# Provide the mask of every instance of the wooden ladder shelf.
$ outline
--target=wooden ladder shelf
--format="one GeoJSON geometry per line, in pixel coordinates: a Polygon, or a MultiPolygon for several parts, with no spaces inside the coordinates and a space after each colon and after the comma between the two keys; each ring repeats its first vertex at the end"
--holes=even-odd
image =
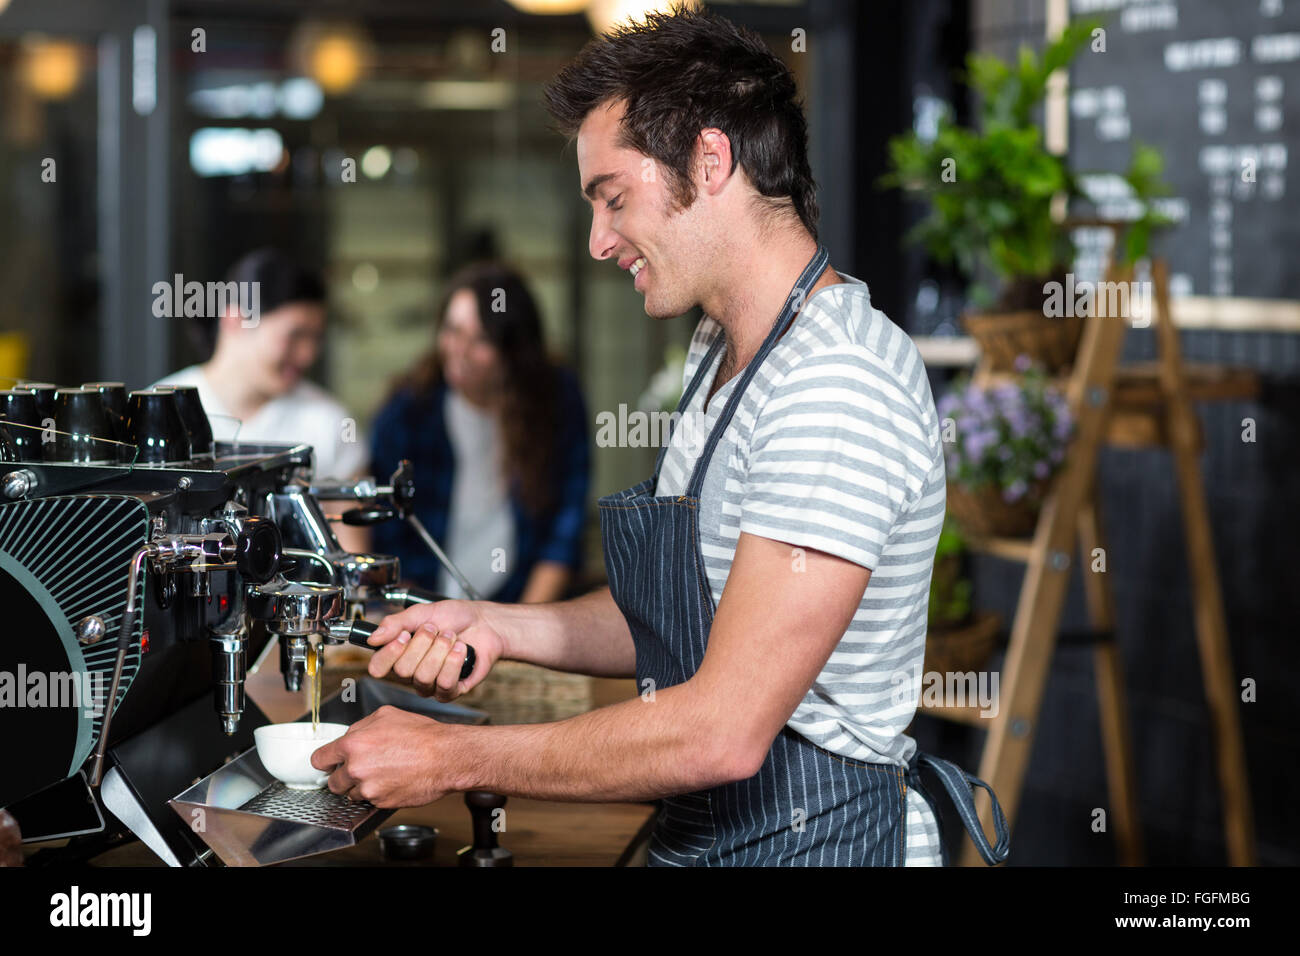
{"type": "MultiPolygon", "coordinates": [[[[1220,786],[1229,864],[1247,866],[1256,864],[1253,818],[1224,610],[1199,462],[1202,439],[1193,400],[1253,398],[1259,386],[1253,372],[1183,364],[1177,331],[1170,316],[1167,264],[1158,260],[1151,265],[1154,298],[1151,316],[1160,358],[1153,364],[1122,366],[1118,363],[1128,322],[1121,316],[1091,315],[1085,323],[1076,359],[1064,386],[1076,423],[1075,435],[1030,539],[975,539],[971,548],[1027,565],[1008,644],[996,716],[982,718],[979,707],[923,707],[921,712],[984,728],[988,731],[977,775],[992,787],[1013,827],[1029,760],[1075,554],[1079,555],[1089,616],[1095,633],[1094,650],[1101,730],[1109,792],[1108,828],[1114,828],[1121,865],[1141,865],[1143,857],[1136,798],[1137,784],[1112,595],[1107,573],[1091,571],[1094,549],[1106,548],[1095,490],[1099,450],[1105,443],[1127,447],[1162,446],[1170,448],[1178,484],[1195,607],[1195,625],[1220,786]]],[[[994,832],[988,793],[976,789],[976,804],[986,833],[994,832]]],[[[1108,281],[1131,282],[1133,268],[1112,265],[1107,272],[1108,281]]],[[[965,841],[961,864],[981,864],[973,842],[965,841]]],[[[973,379],[986,383],[996,377],[982,360],[973,379]]]]}

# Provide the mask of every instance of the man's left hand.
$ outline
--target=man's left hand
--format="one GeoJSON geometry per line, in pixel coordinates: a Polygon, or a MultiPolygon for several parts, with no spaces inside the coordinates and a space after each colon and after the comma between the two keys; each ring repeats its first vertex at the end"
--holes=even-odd
{"type": "Polygon", "coordinates": [[[329,791],[357,800],[366,800],[380,808],[416,807],[432,803],[454,789],[450,773],[450,754],[449,739],[452,729],[431,719],[386,705],[351,726],[345,735],[315,751],[310,761],[319,770],[332,770],[327,782],[329,791]]]}

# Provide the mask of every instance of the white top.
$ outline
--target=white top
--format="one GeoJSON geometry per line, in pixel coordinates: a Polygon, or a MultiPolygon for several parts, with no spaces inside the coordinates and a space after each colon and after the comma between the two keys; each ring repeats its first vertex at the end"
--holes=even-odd
{"type": "Polygon", "coordinates": [[[236,438],[246,441],[298,442],[312,445],[314,452],[313,476],[317,480],[346,481],[362,475],[369,459],[368,446],[354,419],[340,403],[314,383],[302,381],[289,392],[268,402],[251,418],[241,423],[231,415],[211,386],[199,365],[193,365],[163,378],[156,384],[195,385],[217,441],[230,441],[236,438]]]}
{"type": "MultiPolygon", "coordinates": [[[[489,597],[503,584],[513,566],[516,529],[505,476],[505,442],[497,415],[473,405],[453,389],[447,389],[444,413],[455,462],[447,532],[442,543],[448,557],[482,596],[489,597]]],[[[441,580],[441,592],[452,598],[465,597],[463,589],[444,568],[441,580]]]]}
{"type": "MultiPolygon", "coordinates": [[[[916,752],[915,740],[904,733],[917,709],[926,638],[929,583],[946,504],[945,471],[939,424],[923,363],[912,340],[871,303],[866,284],[845,274],[845,283],[825,287],[809,297],[790,328],[757,371],[712,455],[700,493],[699,536],[702,556],[715,602],[720,602],[741,532],[826,552],[873,571],[852,621],[812,686],[786,724],[819,747],[851,760],[907,766],[916,752]]],[[[679,421],[660,473],[656,495],[683,495],[704,442],[740,379],[738,374],[722,385],[706,408],[704,401],[717,369],[716,359],[679,421]]],[[[941,864],[937,826],[930,808],[913,789],[907,790],[906,865],[941,864]]],[[[683,375],[688,384],[722,328],[706,315],[696,328],[683,375]]]]}

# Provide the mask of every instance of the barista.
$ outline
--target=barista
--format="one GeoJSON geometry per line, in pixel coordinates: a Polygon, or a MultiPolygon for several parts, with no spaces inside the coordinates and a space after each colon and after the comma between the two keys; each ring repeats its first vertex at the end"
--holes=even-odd
{"type": "Polygon", "coordinates": [[[935,810],[921,785],[920,768],[933,769],[988,863],[1005,860],[1010,839],[995,797],[996,847],[979,827],[968,773],[926,753],[905,733],[918,704],[930,576],[945,508],[945,471],[938,418],[917,347],[871,301],[863,281],[833,270],[817,236],[817,198],[807,158],[806,127],[791,71],[755,36],[712,14],[682,10],[626,26],[592,42],[546,91],[551,113],[576,137],[580,190],[593,207],[589,252],[626,270],[654,320],[704,308],[687,360],[681,417],[653,477],[599,502],[609,587],[573,600],[537,606],[449,600],[390,615],[375,634],[370,674],[409,677],[418,689],[447,701],[482,682],[497,660],[512,659],[595,676],[637,677],[640,697],[547,725],[460,727],[388,707],[378,710],[312,756],[332,791],[386,807],[422,805],[451,791],[479,789],[546,800],[662,800],[647,856],[657,865],[934,865],[942,862],[935,810]],[[677,440],[686,421],[698,421],[709,441],[677,440]],[[478,659],[466,681],[458,676],[470,645],[478,659]]]}

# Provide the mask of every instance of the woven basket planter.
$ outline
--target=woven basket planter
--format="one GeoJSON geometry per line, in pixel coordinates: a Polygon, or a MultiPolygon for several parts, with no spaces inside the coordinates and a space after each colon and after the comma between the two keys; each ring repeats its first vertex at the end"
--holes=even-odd
{"type": "Polygon", "coordinates": [[[1048,317],[1035,310],[1018,312],[982,314],[970,313],[962,317],[962,324],[975,340],[993,372],[1013,372],[1016,358],[1022,354],[1043,367],[1048,375],[1055,375],[1072,365],[1077,351],[1083,328],[1083,317],[1048,317]]]}
{"type": "Polygon", "coordinates": [[[1026,537],[1034,531],[1042,500],[1046,492],[1047,482],[1037,483],[1029,488],[1027,494],[1015,503],[1005,502],[1000,488],[990,485],[973,490],[951,480],[947,487],[947,507],[963,530],[972,535],[990,537],[1026,537]]]}
{"type": "Polygon", "coordinates": [[[927,635],[924,662],[924,673],[962,673],[980,670],[995,650],[1002,624],[1002,618],[997,613],[976,611],[967,625],[953,627],[932,628],[927,635]]]}

